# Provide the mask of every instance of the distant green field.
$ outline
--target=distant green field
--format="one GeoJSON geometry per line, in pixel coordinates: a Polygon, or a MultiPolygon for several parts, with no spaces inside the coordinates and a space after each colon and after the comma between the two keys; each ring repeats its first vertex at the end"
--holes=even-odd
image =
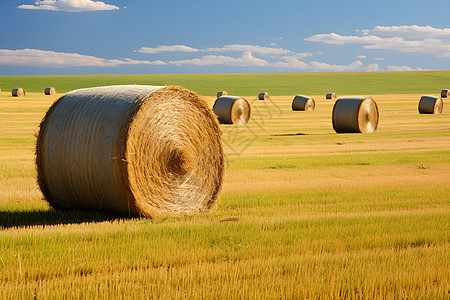
{"type": "Polygon", "coordinates": [[[307,94],[315,95],[333,92],[340,94],[417,94],[421,93],[438,94],[442,88],[450,88],[450,71],[425,71],[421,72],[368,72],[360,73],[352,72],[330,73],[287,73],[265,74],[218,74],[176,75],[90,75],[46,76],[0,76],[0,88],[5,92],[17,87],[22,87],[28,92],[43,92],[44,88],[52,86],[60,93],[81,88],[97,86],[124,84],[164,85],[180,85],[206,96],[212,96],[222,90],[227,90],[229,94],[242,95],[252,95],[265,91],[272,95],[284,95],[307,94]]]}

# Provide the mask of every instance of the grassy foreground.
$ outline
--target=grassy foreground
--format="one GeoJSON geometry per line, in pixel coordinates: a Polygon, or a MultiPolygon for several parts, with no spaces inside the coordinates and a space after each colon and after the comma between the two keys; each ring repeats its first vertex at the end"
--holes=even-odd
{"type": "Polygon", "coordinates": [[[206,96],[214,96],[218,91],[227,90],[229,94],[238,95],[257,95],[261,92],[267,92],[271,95],[286,95],[307,94],[311,95],[324,94],[331,91],[340,94],[344,93],[349,94],[439,94],[441,89],[449,88],[450,71],[423,71],[419,72],[366,72],[362,73],[352,72],[326,73],[292,73],[260,74],[222,74],[170,75],[85,75],[55,76],[0,76],[0,88],[5,92],[11,92],[12,88],[22,87],[28,92],[42,93],[46,87],[55,87],[57,91],[61,93],[80,88],[98,86],[124,84],[165,85],[180,85],[206,96]]]}
{"type": "Polygon", "coordinates": [[[448,299],[450,294],[450,110],[445,101],[443,115],[418,115],[417,110],[418,95],[374,95],[380,110],[380,126],[375,134],[335,134],[331,125],[332,102],[316,95],[316,110],[312,112],[292,112],[290,108],[291,96],[273,96],[270,101],[256,101],[253,96],[246,97],[252,104],[253,114],[249,126],[223,126],[225,146],[228,157],[226,176],[221,198],[216,208],[208,214],[180,218],[148,219],[130,219],[104,212],[54,211],[44,202],[35,182],[34,155],[35,131],[47,108],[57,97],[30,93],[23,99],[11,98],[8,92],[0,92],[0,287],[0,299],[33,298],[75,299],[146,298],[174,299],[223,298],[331,298],[384,299],[403,298],[448,299]]]}

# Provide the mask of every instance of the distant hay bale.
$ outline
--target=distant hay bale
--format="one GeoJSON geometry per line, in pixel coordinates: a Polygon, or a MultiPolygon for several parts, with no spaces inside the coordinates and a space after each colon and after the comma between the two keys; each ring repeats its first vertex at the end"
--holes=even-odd
{"type": "Polygon", "coordinates": [[[313,98],[307,96],[301,95],[296,95],[293,100],[292,105],[292,110],[295,111],[313,111],[315,108],[315,102],[313,98]]]}
{"type": "Polygon", "coordinates": [[[221,92],[217,92],[217,98],[219,98],[219,97],[228,95],[227,91],[219,91],[221,92]]]}
{"type": "Polygon", "coordinates": [[[261,92],[260,94],[259,92],[258,99],[261,100],[267,100],[269,98],[269,94],[266,92],[261,92]]]}
{"type": "Polygon", "coordinates": [[[15,97],[24,97],[26,94],[25,90],[22,88],[14,88],[12,91],[12,96],[15,97]]]}
{"type": "Polygon", "coordinates": [[[450,90],[448,89],[443,89],[441,92],[441,98],[446,98],[450,96],[450,90]]]}
{"type": "Polygon", "coordinates": [[[213,110],[217,116],[220,123],[225,124],[247,124],[250,118],[251,113],[251,109],[250,105],[244,98],[233,96],[222,96],[215,101],[213,108],[213,110]]]}
{"type": "Polygon", "coordinates": [[[436,96],[435,96],[426,95],[422,96],[419,102],[418,109],[419,113],[422,114],[441,114],[443,109],[443,102],[441,98],[436,97],[436,96]]]}
{"type": "Polygon", "coordinates": [[[56,93],[56,89],[53,87],[46,87],[44,91],[45,95],[55,95],[56,93]]]}
{"type": "Polygon", "coordinates": [[[156,217],[207,212],[216,201],[222,184],[224,168],[224,154],[221,139],[221,132],[217,119],[205,100],[192,91],[176,86],[168,87],[128,85],[90,88],[73,91],[62,96],[52,105],[41,122],[36,144],[36,160],[39,186],[49,204],[55,208],[108,210],[133,216],[156,217]]]}
{"type": "Polygon", "coordinates": [[[336,94],[334,93],[327,93],[326,95],[326,99],[335,99],[336,98],[336,94]]]}
{"type": "Polygon", "coordinates": [[[373,133],[377,128],[379,120],[379,114],[377,105],[372,97],[347,97],[345,98],[339,98],[334,105],[332,115],[332,121],[334,130],[338,133],[373,133]]]}

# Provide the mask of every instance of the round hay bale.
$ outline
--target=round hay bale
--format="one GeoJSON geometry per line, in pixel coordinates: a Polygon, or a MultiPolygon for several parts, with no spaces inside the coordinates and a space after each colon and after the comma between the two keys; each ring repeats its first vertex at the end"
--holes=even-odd
{"type": "Polygon", "coordinates": [[[53,87],[46,87],[44,91],[45,95],[55,95],[56,93],[56,89],[53,87]]]}
{"type": "Polygon", "coordinates": [[[441,92],[441,98],[445,98],[449,97],[450,93],[450,90],[448,89],[443,89],[441,92]]]}
{"type": "Polygon", "coordinates": [[[334,130],[338,133],[371,133],[375,131],[378,125],[379,119],[379,114],[377,105],[372,97],[348,97],[344,98],[339,98],[334,105],[332,115],[332,121],[334,130]]]}
{"type": "Polygon", "coordinates": [[[259,92],[258,99],[261,100],[267,100],[269,98],[269,94],[266,92],[261,92],[260,94],[259,92]]]}
{"type": "Polygon", "coordinates": [[[335,99],[336,97],[335,93],[327,93],[326,95],[326,99],[335,99]]]}
{"type": "Polygon", "coordinates": [[[178,86],[165,87],[129,85],[99,87],[76,90],[63,95],[52,105],[41,122],[36,144],[37,177],[39,186],[49,204],[55,208],[70,209],[76,208],[114,211],[132,216],[157,217],[172,215],[183,215],[208,211],[216,201],[222,184],[224,168],[224,156],[220,128],[216,118],[204,99],[194,92],[178,86]]]}
{"type": "Polygon", "coordinates": [[[219,98],[219,97],[228,95],[227,92],[228,91],[219,91],[221,92],[217,92],[217,98],[219,98]]]}
{"type": "Polygon", "coordinates": [[[222,96],[215,101],[213,108],[213,110],[217,116],[220,123],[225,124],[247,124],[250,118],[251,112],[251,107],[249,103],[244,98],[233,96],[222,96]]]}
{"type": "Polygon", "coordinates": [[[313,98],[307,96],[301,95],[296,95],[293,100],[292,105],[292,110],[295,111],[313,111],[315,108],[315,102],[313,98]]]}
{"type": "Polygon", "coordinates": [[[443,109],[443,102],[441,98],[436,97],[436,96],[435,96],[426,95],[422,96],[419,102],[418,109],[419,113],[422,114],[441,114],[443,109]]]}
{"type": "Polygon", "coordinates": [[[24,97],[26,94],[25,90],[22,88],[14,88],[12,91],[12,96],[15,97],[24,97]]]}

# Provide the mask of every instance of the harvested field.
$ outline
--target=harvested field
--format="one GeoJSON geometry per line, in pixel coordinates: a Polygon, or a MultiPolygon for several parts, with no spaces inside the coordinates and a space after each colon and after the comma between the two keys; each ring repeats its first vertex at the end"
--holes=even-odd
{"type": "MultiPolygon", "coordinates": [[[[76,211],[54,211],[43,201],[35,179],[34,148],[36,129],[46,110],[61,94],[46,96],[40,91],[17,101],[7,92],[0,93],[0,282],[0,298],[68,298],[154,297],[162,299],[205,298],[290,298],[448,298],[450,289],[450,200],[450,111],[446,105],[440,115],[419,115],[416,104],[422,94],[374,95],[380,115],[377,131],[371,134],[335,134],[331,119],[334,101],[326,101],[323,94],[311,95],[316,101],[315,110],[304,114],[293,112],[290,107],[294,95],[272,96],[265,102],[243,94],[253,108],[249,124],[221,125],[227,161],[223,189],[217,205],[209,214],[151,219],[128,218],[111,213],[76,211]]],[[[211,108],[216,100],[214,92],[207,99],[211,108]]],[[[339,92],[339,97],[356,96],[339,92]]]]}

